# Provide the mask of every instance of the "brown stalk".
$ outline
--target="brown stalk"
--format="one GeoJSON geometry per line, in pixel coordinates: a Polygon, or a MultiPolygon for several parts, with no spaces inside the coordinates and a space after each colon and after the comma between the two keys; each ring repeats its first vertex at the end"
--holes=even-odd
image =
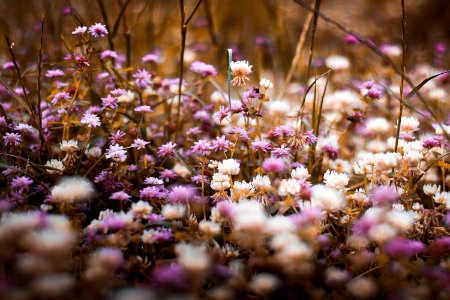
{"type": "Polygon", "coordinates": [[[107,35],[108,39],[108,43],[111,50],[114,50],[114,45],[111,33],[111,30],[109,25],[107,12],[104,4],[103,0],[97,0],[98,6],[99,4],[101,14],[103,19],[103,21],[105,24],[105,26],[109,34],[107,35]]]}

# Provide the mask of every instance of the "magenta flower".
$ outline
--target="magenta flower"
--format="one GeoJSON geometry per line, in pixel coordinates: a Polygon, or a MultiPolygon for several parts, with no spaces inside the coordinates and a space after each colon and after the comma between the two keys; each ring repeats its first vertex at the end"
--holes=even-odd
{"type": "Polygon", "coordinates": [[[161,170],[159,178],[165,181],[165,182],[169,182],[171,180],[175,179],[177,177],[174,171],[172,170],[166,169],[162,171],[161,170]]]}
{"type": "Polygon", "coordinates": [[[111,133],[111,136],[108,138],[111,140],[112,144],[121,144],[123,141],[123,139],[126,135],[126,133],[119,130],[118,129],[115,133],[111,133]]]}
{"type": "Polygon", "coordinates": [[[15,133],[6,133],[3,137],[3,141],[5,146],[15,145],[19,145],[22,141],[21,137],[19,134],[15,133]]]}
{"type": "Polygon", "coordinates": [[[108,33],[106,26],[100,23],[95,23],[95,24],[90,26],[88,30],[88,31],[92,36],[96,38],[99,37],[103,37],[107,35],[108,33]]]}
{"type": "Polygon", "coordinates": [[[152,63],[157,64],[159,62],[159,58],[158,55],[154,54],[147,54],[143,56],[141,61],[143,62],[141,63],[152,63]]]}
{"type": "Polygon", "coordinates": [[[269,152],[270,151],[272,147],[270,142],[268,141],[253,141],[251,144],[251,148],[256,151],[261,151],[265,153],[269,152]]]}
{"type": "Polygon", "coordinates": [[[150,187],[146,187],[139,191],[140,195],[140,198],[143,200],[147,200],[147,201],[158,198],[161,199],[165,197],[166,195],[166,193],[161,189],[155,186],[148,186],[150,187]]]}
{"type": "Polygon", "coordinates": [[[144,113],[148,113],[153,112],[152,108],[150,106],[146,105],[141,105],[143,106],[139,106],[135,108],[136,113],[137,112],[144,113]]]}
{"type": "Polygon", "coordinates": [[[289,157],[291,153],[291,149],[290,148],[285,146],[286,145],[280,145],[282,146],[273,149],[271,153],[275,158],[287,158],[289,157]]]}
{"type": "Polygon", "coordinates": [[[371,201],[376,205],[392,204],[395,203],[399,200],[399,196],[396,191],[393,187],[385,186],[381,186],[377,188],[376,188],[370,197],[371,201]]]}
{"type": "Polygon", "coordinates": [[[114,192],[110,197],[109,199],[113,200],[122,201],[129,201],[131,197],[129,194],[123,191],[117,191],[119,192],[114,192]]]}
{"type": "Polygon", "coordinates": [[[293,127],[286,125],[282,125],[277,127],[273,129],[273,135],[276,137],[281,137],[279,136],[285,137],[289,137],[294,136],[295,132],[293,127]]]}
{"type": "Polygon", "coordinates": [[[410,258],[417,255],[425,250],[425,247],[423,243],[419,241],[406,239],[402,237],[400,237],[393,240],[387,242],[387,243],[384,247],[384,251],[388,256],[397,258],[402,257],[410,258]]]}
{"type": "Polygon", "coordinates": [[[167,200],[171,203],[185,203],[193,198],[195,194],[195,190],[191,187],[187,186],[175,186],[174,185],[168,194],[167,200]]]}
{"type": "Polygon", "coordinates": [[[76,27],[74,31],[71,33],[74,35],[79,35],[84,34],[87,30],[88,28],[85,26],[80,26],[76,27]]]}
{"type": "Polygon", "coordinates": [[[216,151],[222,151],[226,152],[232,144],[232,142],[226,139],[224,135],[220,136],[222,137],[216,137],[216,138],[212,143],[212,149],[216,151]]]}
{"type": "Polygon", "coordinates": [[[110,58],[113,59],[117,59],[118,57],[117,52],[115,51],[110,50],[107,50],[103,51],[100,55],[100,59],[103,60],[110,58]]]}

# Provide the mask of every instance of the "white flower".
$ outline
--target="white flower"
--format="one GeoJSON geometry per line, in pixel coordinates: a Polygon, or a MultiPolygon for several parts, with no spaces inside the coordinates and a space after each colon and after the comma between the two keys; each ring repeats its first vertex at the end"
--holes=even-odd
{"type": "Polygon", "coordinates": [[[311,201],[311,205],[318,207],[323,210],[329,212],[333,212],[337,211],[345,206],[345,200],[343,196],[340,192],[335,189],[326,186],[322,184],[319,184],[312,187],[311,201]]]}
{"type": "Polygon", "coordinates": [[[60,174],[65,168],[63,162],[60,160],[54,159],[52,159],[44,165],[53,169],[47,169],[47,172],[50,174],[60,174]],[[57,170],[54,170],[55,169],[57,170]]]}
{"type": "Polygon", "coordinates": [[[411,228],[414,222],[414,215],[408,211],[394,210],[393,210],[388,212],[385,216],[386,221],[392,226],[401,232],[404,232],[411,228]]]}
{"type": "Polygon", "coordinates": [[[281,280],[279,278],[272,274],[266,273],[260,273],[254,276],[249,284],[249,288],[259,294],[267,294],[273,291],[278,288],[278,287],[281,283],[281,280]]]}
{"type": "Polygon", "coordinates": [[[267,175],[261,176],[262,175],[258,175],[254,177],[252,182],[253,186],[257,189],[270,189],[271,185],[270,179],[267,175]]]}
{"type": "Polygon", "coordinates": [[[290,217],[282,216],[278,215],[268,219],[266,223],[265,232],[267,235],[274,236],[282,233],[293,232],[295,231],[295,226],[292,221],[290,217]]]}
{"type": "Polygon", "coordinates": [[[230,177],[227,175],[222,174],[218,173],[214,173],[212,178],[211,183],[210,185],[213,190],[218,191],[222,191],[227,189],[230,188],[230,177]]]}
{"type": "Polygon", "coordinates": [[[291,171],[291,177],[300,181],[305,181],[309,179],[310,175],[308,171],[308,169],[303,166],[296,168],[291,171]]]}
{"type": "Polygon", "coordinates": [[[273,88],[273,84],[270,80],[263,78],[262,78],[259,84],[261,88],[265,89],[268,90],[266,89],[271,89],[273,88]]]}
{"type": "Polygon", "coordinates": [[[450,193],[448,192],[436,192],[434,196],[433,195],[434,202],[435,202],[439,204],[444,204],[450,200],[450,193]]]}
{"type": "Polygon", "coordinates": [[[110,145],[109,148],[106,153],[106,158],[110,158],[114,160],[119,162],[123,162],[126,160],[127,156],[127,152],[124,148],[123,146],[117,144],[115,145],[110,145]]]}
{"type": "Polygon", "coordinates": [[[401,132],[406,133],[411,133],[420,129],[419,128],[420,123],[418,119],[414,117],[402,117],[401,119],[400,130],[401,132]]]}
{"type": "Polygon", "coordinates": [[[348,176],[344,173],[338,173],[334,171],[327,170],[325,174],[324,175],[324,183],[329,187],[335,188],[339,190],[344,190],[347,185],[349,181],[349,180],[348,176]]]}
{"type": "Polygon", "coordinates": [[[369,231],[369,237],[376,242],[380,243],[384,243],[386,241],[390,240],[396,236],[397,232],[397,230],[391,226],[385,223],[381,223],[371,227],[369,231]]]}
{"type": "Polygon", "coordinates": [[[403,156],[403,160],[404,158],[408,163],[412,164],[416,164],[422,160],[423,156],[420,152],[416,151],[408,151],[410,152],[406,152],[403,156]]]}
{"type": "Polygon", "coordinates": [[[269,113],[272,115],[280,117],[285,117],[288,113],[290,110],[290,106],[288,102],[286,101],[282,101],[277,100],[269,102],[268,114],[269,113]]]}
{"type": "Polygon", "coordinates": [[[181,243],[175,246],[175,252],[177,256],[177,260],[180,265],[187,270],[192,272],[199,273],[205,271],[208,267],[210,263],[210,259],[207,253],[206,247],[202,245],[200,246],[194,246],[190,244],[181,243]]]}
{"type": "Polygon", "coordinates": [[[63,203],[72,203],[76,202],[89,201],[92,197],[95,191],[93,186],[91,182],[87,178],[75,176],[76,177],[68,177],[64,178],[51,189],[52,202],[63,203]]]}
{"type": "Polygon", "coordinates": [[[287,179],[289,180],[283,179],[280,183],[278,189],[278,194],[281,196],[293,195],[293,196],[300,192],[300,185],[298,181],[294,179],[287,179]]]}
{"type": "Polygon", "coordinates": [[[60,147],[61,151],[66,152],[72,152],[78,150],[78,145],[77,141],[73,140],[63,140],[60,145],[60,147]]]}
{"type": "Polygon", "coordinates": [[[376,135],[381,135],[385,134],[389,132],[390,126],[389,122],[384,118],[374,118],[367,120],[366,127],[367,131],[371,134],[376,135]]]}
{"type": "Polygon", "coordinates": [[[186,210],[185,206],[177,204],[167,204],[165,205],[164,205],[161,211],[161,214],[168,220],[173,220],[182,218],[185,214],[186,210]]]}
{"type": "Polygon", "coordinates": [[[235,223],[234,227],[236,231],[243,233],[254,234],[259,234],[265,228],[267,219],[265,213],[264,208],[260,202],[254,201],[239,201],[235,207],[234,223],[235,223]]]}
{"type": "Polygon", "coordinates": [[[85,33],[87,31],[87,27],[85,26],[80,26],[76,27],[74,31],[72,33],[73,35],[77,35],[85,33]]]}
{"type": "Polygon", "coordinates": [[[138,216],[141,217],[149,215],[153,210],[153,208],[149,203],[142,200],[141,200],[136,203],[133,203],[130,209],[134,216],[138,216]]]}
{"type": "Polygon", "coordinates": [[[254,193],[254,188],[252,184],[244,181],[236,181],[233,186],[232,195],[238,199],[244,198],[248,198],[250,195],[254,193]]]}
{"type": "Polygon", "coordinates": [[[227,159],[220,162],[219,161],[218,167],[218,171],[220,174],[229,175],[238,175],[240,170],[240,163],[238,162],[234,159],[227,159]]]}
{"type": "Polygon", "coordinates": [[[429,184],[425,184],[423,187],[423,192],[428,196],[430,196],[436,194],[438,192],[440,192],[440,185],[432,184],[434,185],[429,184]]]}
{"type": "Polygon", "coordinates": [[[199,229],[204,233],[213,236],[218,235],[221,231],[221,226],[217,223],[211,221],[203,220],[199,223],[199,229]]]}
{"type": "Polygon", "coordinates": [[[233,86],[239,86],[237,87],[245,86],[246,82],[245,81],[250,79],[246,76],[252,73],[252,65],[249,65],[248,61],[243,60],[241,61],[235,61],[237,62],[232,61],[230,65],[230,68],[233,78],[232,82],[233,86]]]}

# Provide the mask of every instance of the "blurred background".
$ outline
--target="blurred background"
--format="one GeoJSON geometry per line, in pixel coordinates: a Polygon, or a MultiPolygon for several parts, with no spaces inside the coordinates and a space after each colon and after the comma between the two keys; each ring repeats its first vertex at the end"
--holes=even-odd
{"type": "MultiPolygon", "coordinates": [[[[109,40],[101,41],[102,48],[107,49],[113,46],[115,50],[124,53],[129,49],[132,66],[139,62],[142,56],[148,53],[158,53],[161,57],[160,73],[170,76],[176,76],[180,49],[180,2],[175,0],[26,0],[16,1],[0,0],[0,30],[8,34],[13,42],[18,60],[24,65],[36,63],[40,34],[40,21],[44,12],[46,17],[44,41],[44,49],[47,61],[60,62],[67,52],[61,37],[72,43],[77,40],[71,37],[71,31],[81,23],[87,25],[97,22],[108,23],[110,31],[117,26],[116,35],[109,40]]],[[[256,72],[272,72],[273,77],[285,76],[289,68],[308,12],[293,0],[203,0],[188,26],[186,62],[198,59],[215,65],[223,74],[226,62],[225,53],[226,48],[234,48],[234,59],[247,59],[254,65],[256,72]]],[[[323,0],[320,11],[339,23],[380,45],[384,43],[401,45],[401,0],[323,0]]],[[[448,44],[450,36],[450,0],[406,0],[408,63],[422,62],[429,59],[437,43],[448,44]]],[[[315,54],[324,56],[335,54],[347,55],[348,47],[343,40],[345,34],[334,26],[320,19],[318,25],[315,54]]],[[[0,40],[0,63],[10,60],[3,36],[0,40]]],[[[185,11],[189,16],[198,0],[184,0],[185,11]]],[[[315,1],[301,1],[312,7],[315,1]]],[[[305,50],[310,41],[306,38],[305,50]]],[[[304,62],[308,55],[303,55],[304,62]]]]}

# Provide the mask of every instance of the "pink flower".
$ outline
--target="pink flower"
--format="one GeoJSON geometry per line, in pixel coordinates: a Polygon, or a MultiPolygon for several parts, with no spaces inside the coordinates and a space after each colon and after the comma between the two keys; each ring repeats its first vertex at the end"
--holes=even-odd
{"type": "Polygon", "coordinates": [[[195,190],[191,187],[185,186],[174,186],[169,193],[167,198],[170,203],[185,203],[190,200],[192,199],[195,194],[195,190]]]}
{"type": "Polygon", "coordinates": [[[148,87],[151,83],[151,75],[145,70],[141,69],[137,71],[133,76],[135,78],[135,82],[137,87],[143,89],[148,87]]]}
{"type": "Polygon", "coordinates": [[[101,37],[103,37],[108,34],[108,32],[105,25],[104,25],[100,23],[95,23],[95,24],[90,26],[88,30],[88,31],[92,36],[96,38],[100,36],[101,37]]]}
{"type": "Polygon", "coordinates": [[[133,143],[132,145],[131,143],[131,147],[136,148],[138,150],[145,149],[145,146],[150,143],[148,142],[147,142],[141,139],[135,139],[133,143]]]}
{"type": "Polygon", "coordinates": [[[153,111],[150,106],[146,105],[141,105],[143,106],[139,106],[135,108],[136,113],[137,112],[144,113],[148,113],[153,112],[153,111]]]}
{"type": "Polygon", "coordinates": [[[169,141],[167,144],[161,145],[158,149],[158,155],[162,157],[168,156],[169,157],[175,157],[175,147],[178,145],[169,141]]]}
{"type": "Polygon", "coordinates": [[[15,133],[6,133],[3,137],[3,141],[5,146],[14,145],[19,145],[22,141],[21,137],[19,134],[15,133]]]}
{"type": "Polygon", "coordinates": [[[116,110],[118,107],[118,102],[116,98],[110,95],[106,96],[108,97],[102,98],[101,97],[103,108],[103,109],[107,109],[116,110]]]}
{"type": "Polygon", "coordinates": [[[192,72],[200,74],[203,77],[209,76],[213,76],[213,77],[217,76],[217,71],[214,66],[205,63],[200,61],[196,61],[191,64],[190,69],[192,72]]]}
{"type": "Polygon", "coordinates": [[[100,55],[100,59],[103,60],[108,59],[106,58],[117,59],[118,57],[117,52],[115,51],[110,50],[107,50],[103,51],[100,55]]]}
{"type": "Polygon", "coordinates": [[[48,70],[45,75],[48,78],[60,77],[65,75],[65,74],[62,70],[58,69],[51,69],[53,70],[48,70]]]}
{"type": "Polygon", "coordinates": [[[123,141],[123,139],[126,135],[126,133],[119,130],[118,129],[115,133],[111,133],[110,139],[113,144],[121,144],[123,141]]]}
{"type": "Polygon", "coordinates": [[[263,163],[262,166],[263,170],[266,172],[272,172],[279,173],[284,171],[286,167],[285,163],[286,162],[282,159],[272,157],[270,158],[266,158],[263,163]]]}
{"type": "Polygon", "coordinates": [[[114,193],[110,196],[111,201],[112,200],[125,201],[129,201],[131,197],[129,194],[123,191],[119,191],[114,193]]]}
{"type": "Polygon", "coordinates": [[[110,158],[116,161],[123,162],[126,160],[127,156],[127,152],[128,151],[124,150],[124,147],[120,145],[110,145],[108,150],[106,152],[106,158],[110,158]]]}
{"type": "Polygon", "coordinates": [[[82,124],[84,124],[88,126],[89,127],[97,127],[101,125],[101,124],[100,120],[98,116],[93,114],[85,113],[83,116],[83,117],[80,122],[82,124]]]}
{"type": "Polygon", "coordinates": [[[80,26],[76,27],[74,31],[71,33],[74,35],[79,35],[83,34],[87,31],[87,27],[85,26],[80,26]]]}
{"type": "Polygon", "coordinates": [[[212,149],[211,143],[209,141],[205,140],[200,140],[196,142],[195,142],[193,146],[191,147],[192,151],[199,154],[203,156],[206,156],[210,154],[212,149]]]}
{"type": "Polygon", "coordinates": [[[21,191],[27,190],[29,187],[33,182],[29,177],[25,176],[16,176],[11,182],[11,188],[14,189],[21,191]]]}

